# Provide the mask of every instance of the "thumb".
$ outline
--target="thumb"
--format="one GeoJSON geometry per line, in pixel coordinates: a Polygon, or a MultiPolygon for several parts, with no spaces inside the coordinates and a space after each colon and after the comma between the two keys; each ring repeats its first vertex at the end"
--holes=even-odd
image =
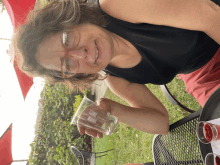
{"type": "Polygon", "coordinates": [[[111,105],[111,100],[104,98],[102,98],[97,101],[97,105],[102,109],[106,110],[111,113],[111,107],[110,103],[111,105]]]}

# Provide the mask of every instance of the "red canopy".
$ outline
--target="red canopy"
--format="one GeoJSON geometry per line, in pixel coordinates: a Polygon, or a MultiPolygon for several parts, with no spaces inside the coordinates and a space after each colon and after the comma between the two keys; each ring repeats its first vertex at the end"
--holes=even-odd
{"type": "Polygon", "coordinates": [[[13,162],[11,149],[12,135],[12,124],[10,124],[10,125],[4,133],[0,138],[0,164],[3,165],[7,165],[11,163],[12,162],[13,162]]]}
{"type": "MultiPolygon", "coordinates": [[[[26,19],[29,12],[34,9],[35,4],[36,0],[3,0],[5,6],[11,20],[14,30],[20,26],[20,25],[24,24],[26,19]]],[[[15,71],[21,88],[24,99],[25,98],[30,88],[33,84],[33,78],[28,76],[21,71],[18,67],[19,66],[15,66],[15,71]]]]}

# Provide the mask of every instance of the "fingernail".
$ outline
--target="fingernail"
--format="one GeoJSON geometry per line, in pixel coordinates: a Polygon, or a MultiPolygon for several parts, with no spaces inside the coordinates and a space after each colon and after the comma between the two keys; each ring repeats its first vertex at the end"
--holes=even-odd
{"type": "Polygon", "coordinates": [[[101,107],[99,108],[106,109],[106,104],[102,102],[101,102],[99,106],[101,107]]]}

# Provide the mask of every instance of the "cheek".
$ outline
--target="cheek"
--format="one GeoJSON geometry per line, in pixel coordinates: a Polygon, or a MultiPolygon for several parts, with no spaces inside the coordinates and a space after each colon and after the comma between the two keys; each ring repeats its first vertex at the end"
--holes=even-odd
{"type": "Polygon", "coordinates": [[[92,74],[97,73],[102,70],[105,69],[100,65],[96,65],[92,66],[88,64],[84,63],[80,62],[82,63],[79,63],[80,67],[79,68],[79,73],[87,73],[92,74]]]}
{"type": "Polygon", "coordinates": [[[61,71],[61,62],[57,59],[55,58],[53,59],[46,58],[44,59],[39,60],[40,66],[41,64],[44,68],[52,70],[61,71]]]}

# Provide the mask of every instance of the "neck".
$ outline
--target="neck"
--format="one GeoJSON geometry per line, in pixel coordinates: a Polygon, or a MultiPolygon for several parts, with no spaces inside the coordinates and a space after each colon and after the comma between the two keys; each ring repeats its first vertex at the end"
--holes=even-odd
{"type": "Polygon", "coordinates": [[[116,57],[123,55],[133,55],[134,51],[134,46],[129,42],[123,38],[113,33],[112,34],[113,44],[114,48],[112,49],[114,49],[114,53],[113,58],[116,57]]]}
{"type": "Polygon", "coordinates": [[[114,33],[113,38],[114,47],[113,49],[114,54],[112,59],[111,60],[109,64],[112,66],[120,68],[131,68],[135,66],[140,63],[140,62],[142,58],[138,51],[137,50],[130,42],[115,34],[114,33]]]}

